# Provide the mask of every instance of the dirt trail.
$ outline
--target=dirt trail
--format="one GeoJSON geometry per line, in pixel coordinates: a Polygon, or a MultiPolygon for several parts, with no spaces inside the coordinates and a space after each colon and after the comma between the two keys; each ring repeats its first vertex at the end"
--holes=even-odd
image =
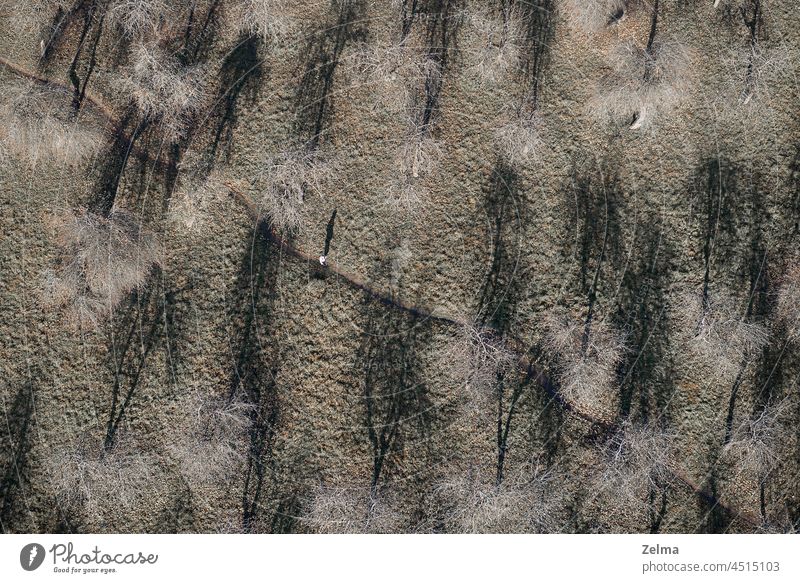
{"type": "MultiPolygon", "coordinates": [[[[231,183],[225,183],[231,196],[247,213],[254,223],[270,240],[288,255],[306,264],[311,269],[319,269],[335,275],[348,285],[363,292],[382,304],[427,319],[451,326],[464,326],[470,323],[436,314],[434,310],[410,304],[384,291],[370,287],[360,275],[348,272],[334,261],[328,259],[326,268],[321,266],[317,256],[309,254],[291,245],[272,230],[252,199],[231,183]]],[[[504,336],[502,340],[506,347],[518,356],[518,370],[540,386],[568,412],[587,423],[609,433],[620,428],[616,421],[604,418],[598,413],[590,413],[568,401],[559,393],[557,385],[538,365],[527,357],[528,347],[519,339],[504,336]]],[[[721,508],[733,519],[742,519],[755,528],[760,522],[755,516],[721,500],[684,475],[680,469],[670,468],[671,472],[676,481],[683,484],[702,500],[713,508],[721,508]]],[[[68,87],[64,84],[34,73],[0,56],[0,65],[12,72],[36,82],[69,91],[68,87]]],[[[98,97],[88,93],[85,99],[105,120],[114,134],[125,137],[114,118],[113,110],[98,97]]],[[[154,164],[157,170],[166,169],[166,163],[160,159],[153,161],[147,151],[134,147],[136,157],[154,164]]]]}

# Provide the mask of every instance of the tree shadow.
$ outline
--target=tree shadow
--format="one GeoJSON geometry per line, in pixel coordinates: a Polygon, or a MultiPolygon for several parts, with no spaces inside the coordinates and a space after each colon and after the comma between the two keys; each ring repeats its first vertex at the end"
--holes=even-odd
{"type": "Polygon", "coordinates": [[[110,325],[114,328],[109,349],[114,379],[104,442],[104,447],[107,451],[112,448],[121,424],[138,388],[149,357],[162,340],[161,330],[163,323],[165,304],[161,299],[162,289],[159,278],[154,278],[158,283],[152,287],[147,287],[133,294],[130,305],[127,309],[121,309],[110,325]]]}
{"type": "Polygon", "coordinates": [[[225,160],[229,158],[238,117],[238,107],[240,100],[246,99],[250,102],[254,102],[267,71],[258,53],[261,42],[257,36],[244,34],[239,37],[237,44],[227,55],[223,61],[218,74],[219,88],[214,103],[218,105],[213,112],[212,139],[206,166],[208,172],[213,165],[219,149],[223,149],[225,160]]]}
{"type": "Polygon", "coordinates": [[[7,431],[0,440],[3,445],[0,469],[0,532],[9,533],[18,530],[14,525],[17,503],[17,496],[20,491],[24,497],[24,490],[29,483],[28,468],[28,459],[31,448],[31,431],[33,426],[34,388],[32,381],[28,380],[22,384],[5,412],[7,422],[5,426],[7,431]]]}
{"type": "Polygon", "coordinates": [[[382,483],[397,469],[395,464],[405,455],[404,442],[415,433],[425,436],[430,434],[432,418],[430,411],[431,405],[426,384],[417,374],[420,347],[428,340],[429,334],[424,323],[417,316],[392,309],[385,309],[383,304],[365,294],[360,310],[365,323],[361,337],[361,343],[356,355],[357,375],[362,379],[363,401],[365,409],[365,424],[372,451],[371,491],[376,494],[382,483]]]}
{"type": "Polygon", "coordinates": [[[270,238],[267,224],[262,221],[256,225],[250,245],[245,250],[231,304],[234,308],[231,319],[236,329],[232,332],[234,364],[229,383],[229,400],[241,395],[253,407],[250,418],[248,455],[242,497],[242,529],[249,533],[260,523],[261,501],[267,480],[274,471],[275,458],[273,452],[276,428],[280,420],[280,405],[276,380],[279,369],[279,358],[270,333],[274,312],[274,303],[277,293],[274,286],[280,265],[279,255],[270,238]]]}
{"type": "Polygon", "coordinates": [[[638,389],[637,412],[643,423],[647,423],[653,413],[658,417],[666,413],[666,408],[670,402],[673,388],[668,375],[670,349],[669,336],[665,327],[666,298],[665,291],[667,283],[664,279],[668,274],[673,254],[669,241],[664,238],[662,222],[659,217],[637,226],[633,239],[638,252],[631,258],[622,278],[615,319],[627,334],[629,345],[638,350],[626,352],[620,368],[620,416],[626,419],[631,413],[638,389]]]}
{"type": "Polygon", "coordinates": [[[365,28],[356,21],[365,10],[364,0],[349,0],[331,3],[335,19],[331,25],[325,27],[310,37],[303,53],[308,56],[299,75],[300,82],[295,95],[296,109],[295,127],[297,132],[305,142],[310,150],[316,149],[324,138],[324,134],[333,114],[333,100],[331,95],[333,87],[335,73],[346,45],[353,40],[363,40],[367,37],[365,28]]]}

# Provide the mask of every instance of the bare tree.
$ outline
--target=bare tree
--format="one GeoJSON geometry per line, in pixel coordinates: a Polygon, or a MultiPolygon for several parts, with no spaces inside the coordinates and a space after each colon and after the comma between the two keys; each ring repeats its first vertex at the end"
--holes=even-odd
{"type": "Polygon", "coordinates": [[[725,446],[724,453],[727,458],[735,463],[740,470],[750,476],[755,476],[759,482],[763,482],[774,469],[779,461],[779,451],[783,441],[788,437],[785,424],[789,406],[789,399],[784,399],[776,403],[763,407],[752,416],[742,421],[734,430],[731,438],[725,446]]]}
{"type": "Polygon", "coordinates": [[[677,316],[680,328],[688,335],[687,342],[691,354],[707,367],[717,381],[732,381],[740,371],[743,363],[763,348],[769,339],[767,329],[761,324],[749,321],[737,312],[733,298],[725,293],[720,292],[713,295],[705,295],[698,293],[687,293],[680,295],[676,305],[677,316]]]}
{"type": "Polygon", "coordinates": [[[432,138],[426,129],[416,124],[414,119],[411,119],[404,139],[396,151],[390,179],[386,189],[386,202],[394,210],[410,212],[418,211],[426,203],[429,196],[428,189],[428,183],[438,169],[442,156],[442,148],[439,142],[432,138]]]}
{"type": "Polygon", "coordinates": [[[51,450],[44,461],[48,482],[60,510],[68,520],[86,521],[92,530],[109,529],[116,531],[125,529],[125,517],[140,516],[150,509],[154,493],[164,482],[165,477],[155,458],[146,454],[129,438],[117,440],[111,449],[105,449],[99,441],[95,442],[85,436],[65,446],[51,450]]]}
{"type": "Polygon", "coordinates": [[[653,41],[645,48],[633,42],[625,42],[616,47],[609,55],[610,73],[603,78],[589,105],[590,112],[599,119],[614,121],[627,121],[632,129],[652,129],[661,116],[668,115],[681,103],[686,100],[692,84],[692,66],[689,52],[684,45],[676,41],[653,41]]]}
{"type": "Polygon", "coordinates": [[[633,3],[629,0],[564,0],[562,8],[565,17],[572,28],[586,34],[593,34],[601,31],[609,25],[618,21],[624,16],[628,5],[633,3]]]}
{"type": "Polygon", "coordinates": [[[196,67],[183,67],[176,60],[159,49],[156,45],[141,43],[132,50],[132,67],[130,73],[124,80],[123,85],[127,88],[146,120],[159,126],[165,138],[170,141],[177,141],[185,136],[194,116],[201,108],[206,99],[205,91],[202,82],[202,70],[196,67]]]}
{"type": "Polygon", "coordinates": [[[168,446],[168,450],[178,464],[180,473],[191,488],[196,489],[215,484],[222,484],[234,478],[244,462],[247,446],[247,436],[254,408],[250,405],[240,401],[210,397],[197,392],[191,396],[185,409],[188,414],[181,425],[176,428],[176,437],[168,446]]]}
{"type": "Polygon", "coordinates": [[[558,521],[559,491],[551,482],[551,476],[533,464],[527,464],[522,466],[499,485],[490,480],[482,480],[481,475],[489,475],[475,468],[463,475],[441,481],[436,487],[436,495],[441,498],[445,513],[443,517],[445,531],[456,533],[547,533],[561,531],[558,521]]]}
{"type": "Polygon", "coordinates": [[[596,410],[607,410],[614,398],[617,367],[626,348],[623,336],[604,321],[594,320],[590,323],[571,319],[566,313],[551,313],[546,318],[544,324],[544,347],[551,355],[556,363],[558,371],[559,390],[566,400],[585,408],[596,410]]]}
{"type": "Polygon", "coordinates": [[[273,41],[281,39],[291,33],[296,26],[295,22],[290,13],[290,3],[285,0],[237,0],[230,9],[232,13],[231,17],[239,29],[247,33],[261,37],[265,41],[273,41]]]}
{"type": "Polygon", "coordinates": [[[795,338],[800,330],[800,265],[793,264],[787,271],[780,286],[777,297],[776,308],[776,317],[785,327],[790,337],[795,338]]]}
{"type": "Polygon", "coordinates": [[[504,5],[499,11],[493,11],[487,7],[476,9],[466,20],[480,41],[474,59],[474,63],[468,68],[477,75],[479,79],[489,83],[495,83],[509,76],[512,71],[519,67],[526,34],[524,21],[517,7],[504,5]]]}
{"type": "Polygon", "coordinates": [[[151,38],[157,36],[160,27],[167,23],[168,19],[175,16],[175,5],[171,5],[165,0],[111,0],[107,8],[107,17],[122,30],[124,35],[129,38],[151,38]]]}
{"type": "Polygon", "coordinates": [[[49,219],[49,226],[61,251],[55,269],[46,271],[42,298],[45,305],[62,310],[73,325],[78,326],[85,324],[96,325],[111,313],[116,305],[131,291],[143,286],[153,266],[161,264],[161,247],[155,235],[141,226],[133,215],[118,208],[105,217],[84,210],[66,211],[49,219]]]}
{"type": "Polygon", "coordinates": [[[325,178],[332,173],[332,162],[323,160],[317,151],[310,152],[302,148],[265,156],[260,165],[260,170],[253,183],[257,193],[256,201],[262,213],[266,216],[273,227],[282,231],[291,232],[296,230],[301,226],[303,205],[307,194],[319,192],[325,178]]]}
{"type": "Polygon", "coordinates": [[[496,146],[500,152],[510,164],[515,166],[524,164],[531,160],[537,160],[545,146],[542,137],[542,120],[538,113],[534,112],[528,115],[512,112],[511,119],[497,128],[494,137],[496,146]]]}
{"type": "Polygon", "coordinates": [[[26,83],[6,82],[0,97],[0,142],[8,155],[34,165],[39,161],[72,164],[76,164],[97,154],[105,139],[99,128],[84,116],[78,118],[70,117],[71,95],[63,89],[35,82],[26,83]]]}
{"type": "Polygon", "coordinates": [[[513,353],[503,346],[501,339],[488,330],[482,329],[474,322],[464,321],[441,353],[439,368],[452,380],[463,388],[468,403],[477,410],[488,411],[494,399],[498,374],[511,370],[518,360],[513,353]]]}
{"type": "Polygon", "coordinates": [[[321,484],[312,495],[306,512],[300,519],[312,532],[324,534],[366,534],[395,533],[401,531],[399,516],[381,495],[370,488],[355,485],[329,486],[321,484]]]}

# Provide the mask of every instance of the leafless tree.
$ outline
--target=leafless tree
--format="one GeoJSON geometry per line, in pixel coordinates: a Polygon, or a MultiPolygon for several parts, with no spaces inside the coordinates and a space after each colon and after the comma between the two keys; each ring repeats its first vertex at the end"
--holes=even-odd
{"type": "Polygon", "coordinates": [[[273,41],[281,39],[291,33],[297,25],[290,13],[290,3],[285,0],[237,0],[231,8],[232,14],[231,18],[237,23],[239,29],[253,35],[257,35],[266,41],[273,41]]]}
{"type": "Polygon", "coordinates": [[[785,327],[790,337],[795,338],[800,330],[800,265],[793,264],[787,271],[779,288],[776,305],[776,317],[785,327]]]}
{"type": "Polygon", "coordinates": [[[333,162],[321,159],[319,151],[309,152],[303,148],[299,148],[266,156],[260,164],[260,172],[256,175],[253,186],[256,190],[256,201],[261,211],[268,219],[274,228],[289,232],[294,231],[301,226],[303,205],[307,194],[315,194],[319,192],[325,180],[333,171],[333,162]]]}
{"type": "Polygon", "coordinates": [[[747,475],[756,477],[762,483],[776,466],[779,460],[780,447],[788,436],[786,431],[787,415],[790,401],[786,398],[782,400],[762,408],[752,416],[744,420],[735,428],[729,441],[725,446],[724,451],[725,456],[736,464],[739,469],[747,475]]]}
{"type": "Polygon", "coordinates": [[[233,479],[244,461],[247,448],[247,435],[253,410],[252,406],[241,401],[209,397],[198,392],[192,395],[186,407],[187,415],[182,424],[177,428],[175,440],[168,444],[168,450],[178,464],[180,473],[192,489],[221,484],[233,479]]]}
{"type": "Polygon", "coordinates": [[[542,138],[542,121],[540,115],[536,112],[529,114],[513,112],[510,120],[497,128],[495,132],[495,143],[499,151],[511,165],[516,166],[524,164],[531,160],[538,159],[544,147],[544,142],[542,138]]]}
{"type": "Polygon", "coordinates": [[[354,485],[332,486],[320,485],[313,494],[306,512],[301,519],[311,532],[326,534],[375,534],[400,532],[399,515],[390,507],[385,498],[371,488],[354,485]]]}
{"type": "Polygon", "coordinates": [[[724,293],[720,292],[713,295],[705,295],[698,293],[686,293],[681,295],[676,303],[677,318],[681,329],[688,335],[688,346],[691,354],[707,367],[717,381],[731,382],[746,361],[765,346],[769,338],[767,329],[761,324],[750,321],[737,311],[732,297],[724,293]]]}
{"type": "Polygon", "coordinates": [[[80,326],[85,324],[96,325],[113,311],[114,307],[131,291],[143,286],[153,266],[161,264],[161,247],[155,235],[141,226],[134,216],[121,208],[104,217],[85,210],[67,211],[51,218],[48,226],[52,229],[60,254],[55,269],[46,271],[42,298],[45,305],[62,310],[73,325],[80,326]]]}
{"type": "Polygon", "coordinates": [[[71,96],[66,90],[35,82],[25,83],[11,81],[4,84],[0,99],[0,142],[8,155],[33,165],[40,161],[69,164],[76,164],[97,154],[105,139],[99,128],[90,119],[69,117],[71,96]]]}
{"type": "Polygon", "coordinates": [[[468,68],[473,72],[484,82],[495,83],[505,78],[520,65],[520,60],[524,45],[526,32],[523,19],[516,7],[504,7],[500,11],[493,11],[487,7],[477,9],[467,17],[467,22],[478,37],[479,41],[474,61],[468,68]]]}
{"type": "Polygon", "coordinates": [[[670,113],[687,98],[692,82],[692,66],[689,52],[682,43],[672,40],[654,41],[645,48],[634,42],[622,42],[609,55],[610,72],[602,79],[599,87],[589,104],[590,112],[599,119],[614,121],[627,121],[632,129],[652,129],[659,118],[670,113]]]}
{"type": "Polygon", "coordinates": [[[170,17],[174,17],[177,6],[169,3],[165,0],[112,0],[109,4],[107,10],[107,16],[112,23],[117,24],[125,36],[131,38],[151,38],[156,37],[159,29],[170,17]]]}
{"type": "Polygon", "coordinates": [[[48,481],[60,510],[69,519],[76,518],[87,522],[92,530],[110,528],[115,531],[124,530],[124,516],[139,516],[150,510],[154,493],[164,482],[164,474],[155,458],[145,453],[130,439],[118,439],[112,449],[105,449],[100,442],[95,442],[85,436],[63,447],[51,450],[44,462],[48,481]]]}
{"type": "Polygon", "coordinates": [[[553,312],[547,316],[544,323],[544,347],[550,353],[557,365],[560,392],[566,400],[582,407],[597,410],[607,409],[613,401],[617,367],[626,348],[623,336],[605,321],[594,320],[590,323],[574,320],[566,314],[553,312]]]}
{"type": "Polygon", "coordinates": [[[442,149],[440,143],[431,137],[426,131],[416,126],[412,121],[405,137],[397,149],[389,183],[386,188],[386,202],[394,210],[409,212],[418,211],[427,201],[429,195],[428,190],[428,183],[433,174],[437,171],[442,155],[442,149]]]}
{"type": "Polygon", "coordinates": [[[564,0],[562,7],[566,19],[572,28],[586,34],[593,34],[601,31],[605,28],[623,17],[627,8],[632,2],[628,0],[564,0]]]}
{"type": "Polygon", "coordinates": [[[482,480],[481,475],[489,476],[490,472],[481,472],[476,467],[462,476],[455,476],[439,483],[436,487],[436,493],[442,500],[445,508],[444,527],[446,532],[459,533],[549,533],[561,531],[558,519],[559,491],[551,482],[551,476],[534,464],[526,464],[511,474],[499,486],[491,479],[482,480]]]}
{"type": "Polygon", "coordinates": [[[198,182],[187,176],[184,182],[173,194],[170,198],[169,219],[175,224],[180,225],[188,230],[192,230],[209,222],[219,217],[219,204],[230,193],[229,182],[223,171],[214,171],[198,182]]]}
{"type": "Polygon", "coordinates": [[[488,405],[494,400],[498,375],[513,368],[517,361],[515,355],[503,345],[500,339],[489,331],[482,329],[474,322],[464,321],[442,352],[439,367],[452,380],[462,387],[465,393],[467,403],[478,410],[488,411],[493,408],[488,405]]]}
{"type": "Polygon", "coordinates": [[[162,51],[154,44],[141,43],[132,50],[132,65],[129,74],[124,80],[124,85],[147,120],[158,125],[165,138],[170,141],[176,141],[184,137],[194,117],[198,113],[207,97],[202,82],[202,70],[196,67],[183,67],[172,57],[162,51]]]}

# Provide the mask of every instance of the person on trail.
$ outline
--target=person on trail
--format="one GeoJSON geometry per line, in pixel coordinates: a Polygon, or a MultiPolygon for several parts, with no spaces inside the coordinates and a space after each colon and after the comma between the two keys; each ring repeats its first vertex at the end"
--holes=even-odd
{"type": "Polygon", "coordinates": [[[334,234],[334,224],[337,212],[338,210],[334,209],[327,225],[326,232],[326,237],[323,254],[319,258],[320,265],[327,268],[327,256],[330,250],[330,243],[333,238],[334,234]]]}

